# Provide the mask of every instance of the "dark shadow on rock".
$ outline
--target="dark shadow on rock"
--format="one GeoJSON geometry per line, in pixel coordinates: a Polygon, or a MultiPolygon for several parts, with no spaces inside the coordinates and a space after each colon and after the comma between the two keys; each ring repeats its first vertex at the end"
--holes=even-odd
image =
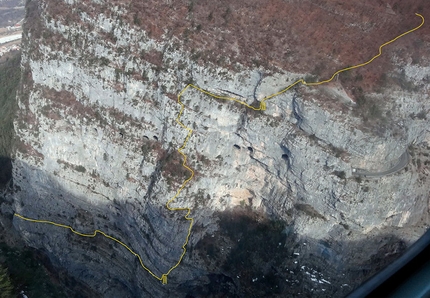
{"type": "MultiPolygon", "coordinates": [[[[319,239],[306,238],[296,234],[293,219],[289,223],[247,207],[238,207],[232,210],[203,214],[206,218],[196,218],[185,257],[180,265],[169,276],[167,285],[163,285],[141,267],[137,258],[117,243],[99,235],[94,238],[86,238],[73,234],[69,230],[49,225],[30,223],[14,218],[13,226],[29,245],[38,249],[47,255],[55,268],[64,268],[70,275],[84,283],[103,296],[130,297],[291,297],[299,295],[306,297],[343,297],[365,280],[399,256],[406,249],[406,244],[388,231],[375,233],[359,241],[347,241],[342,232],[319,239]]],[[[121,240],[142,256],[144,264],[158,275],[165,272],[178,260],[187,229],[181,214],[172,213],[154,201],[145,201],[141,198],[122,200],[118,198],[99,198],[96,204],[88,198],[77,197],[69,193],[56,182],[56,178],[25,164],[15,179],[15,201],[8,216],[15,210],[28,217],[44,219],[72,226],[82,233],[91,233],[97,228],[121,240]]],[[[347,234],[349,228],[338,226],[347,234]]]]}
{"type": "Polygon", "coordinates": [[[10,158],[0,156],[0,190],[6,187],[11,180],[12,178],[12,162],[10,158]]]}
{"type": "Polygon", "coordinates": [[[306,297],[343,297],[362,282],[397,258],[406,248],[406,244],[400,239],[388,233],[376,234],[360,241],[336,241],[332,239],[319,240],[302,237],[294,233],[294,224],[288,224],[276,218],[270,218],[266,215],[256,213],[247,208],[238,208],[217,213],[220,228],[216,233],[206,235],[195,245],[192,259],[201,267],[209,271],[195,280],[187,283],[180,290],[190,297],[295,297],[299,295],[306,297]]]}
{"type": "Polygon", "coordinates": [[[98,229],[120,240],[141,256],[144,265],[159,277],[174,265],[179,260],[189,224],[183,217],[186,211],[174,212],[167,210],[163,204],[155,204],[140,198],[109,198],[95,194],[86,198],[73,195],[59,184],[56,177],[21,161],[17,161],[13,164],[16,168],[14,200],[8,213],[9,220],[13,220],[13,230],[24,238],[26,243],[47,255],[56,269],[64,268],[69,274],[90,287],[104,297],[162,297],[170,293],[176,293],[178,285],[186,281],[190,269],[181,265],[168,276],[168,284],[164,285],[142,268],[139,259],[118,243],[99,234],[92,238],[79,236],[64,228],[42,223],[32,223],[12,216],[14,211],[30,218],[47,220],[73,227],[78,232],[89,234],[98,229]]]}
{"type": "MultiPolygon", "coordinates": [[[[22,243],[19,246],[15,245],[10,246],[6,242],[0,241],[0,247],[1,263],[4,268],[7,268],[8,274],[14,287],[13,291],[14,297],[18,297],[18,293],[24,290],[26,295],[30,297],[43,297],[47,298],[66,297],[80,298],[93,297],[99,297],[97,294],[82,283],[68,274],[66,270],[53,267],[50,261],[42,251],[31,248],[22,243]]],[[[14,242],[21,242],[17,238],[14,242]]],[[[1,235],[5,235],[4,230],[1,235]]],[[[10,239],[7,240],[10,244],[10,239]]]]}
{"type": "Polygon", "coordinates": [[[40,249],[36,249],[28,246],[13,226],[13,197],[16,190],[10,182],[12,169],[11,160],[7,158],[2,158],[3,184],[9,186],[3,188],[0,197],[0,263],[2,267],[6,268],[10,279],[14,288],[13,291],[15,298],[23,290],[25,290],[25,294],[31,297],[56,297],[63,296],[77,298],[94,297],[98,297],[97,293],[92,290],[87,286],[72,276],[64,269],[54,266],[48,257],[49,254],[40,249]]]}

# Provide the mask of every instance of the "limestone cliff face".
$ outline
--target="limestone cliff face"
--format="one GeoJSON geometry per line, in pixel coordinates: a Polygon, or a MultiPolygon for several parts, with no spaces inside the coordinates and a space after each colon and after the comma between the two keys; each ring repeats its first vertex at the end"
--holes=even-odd
{"type": "MultiPolygon", "coordinates": [[[[315,292],[329,296],[345,294],[371,271],[371,261],[382,264],[378,254],[395,254],[418,237],[428,226],[428,157],[430,136],[429,131],[429,38],[418,31],[387,50],[380,62],[370,68],[341,76],[335,82],[319,87],[298,87],[268,100],[266,111],[253,111],[231,101],[218,100],[189,87],[182,97],[185,107],[181,121],[194,131],[184,150],[196,174],[172,206],[190,206],[195,223],[184,262],[169,275],[169,284],[163,285],[142,269],[136,258],[122,247],[104,238],[81,238],[61,228],[14,219],[14,225],[29,244],[45,251],[57,266],[62,266],[106,297],[149,297],[201,295],[203,285],[227,284],[225,294],[241,296],[270,275],[275,281],[273,293],[315,292]],[[221,265],[237,252],[234,237],[245,237],[243,231],[227,235],[222,221],[231,212],[268,215],[287,224],[275,255],[285,256],[278,265],[262,266],[249,276],[221,265]],[[376,179],[353,177],[352,167],[380,172],[389,168],[409,147],[412,163],[396,174],[376,179]],[[308,286],[298,287],[294,274],[308,286]],[[381,242],[370,240],[383,234],[381,242]],[[368,243],[363,251],[355,247],[368,243]],[[208,258],[212,254],[219,262],[208,258]]],[[[315,49],[302,61],[292,52],[286,60],[281,59],[289,44],[273,44],[265,56],[267,41],[257,33],[252,45],[243,42],[231,23],[239,16],[246,20],[256,19],[269,37],[282,29],[263,14],[251,13],[246,6],[221,9],[205,3],[160,1],[146,8],[129,1],[31,1],[27,3],[22,63],[23,77],[18,116],[15,125],[17,140],[14,168],[14,183],[20,190],[16,192],[14,210],[26,216],[67,224],[84,233],[99,229],[121,240],[142,256],[144,264],[159,277],[178,261],[187,231],[187,223],[180,212],[171,212],[163,207],[190,173],[181,166],[182,158],[175,150],[183,144],[187,132],[175,122],[179,109],[176,96],[187,84],[192,83],[215,94],[230,96],[252,104],[302,78],[317,80],[346,64],[359,61],[341,58],[353,55],[347,50],[334,53],[331,61],[315,49]],[[311,77],[316,66],[310,67],[313,52],[326,64],[318,69],[320,77],[311,77]]],[[[382,28],[396,22],[399,33],[418,25],[420,20],[399,13],[394,3],[341,8],[330,1],[314,1],[318,8],[305,8],[303,4],[278,2],[270,4],[284,13],[296,7],[299,14],[309,9],[316,13],[323,11],[343,19],[355,18],[346,31],[366,23],[370,28],[349,32],[373,42],[357,57],[367,59],[373,55],[381,42],[395,37],[382,28]],[[371,14],[367,24],[357,11],[368,13],[370,8],[391,13],[381,23],[371,14]],[[382,33],[383,41],[374,36],[382,33]]],[[[298,24],[286,31],[295,43],[310,42],[295,36],[298,24]]],[[[260,239],[251,250],[270,244],[260,239]]],[[[256,12],[267,9],[250,0],[256,12]]],[[[336,34],[330,26],[320,34],[336,34]]],[[[317,39],[314,48],[325,47],[317,39]]]]}

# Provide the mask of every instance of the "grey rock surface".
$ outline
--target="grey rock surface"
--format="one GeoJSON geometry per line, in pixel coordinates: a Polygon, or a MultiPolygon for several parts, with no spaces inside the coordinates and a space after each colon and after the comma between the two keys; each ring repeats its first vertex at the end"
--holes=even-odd
{"type": "MultiPolygon", "coordinates": [[[[254,112],[230,101],[217,100],[189,87],[182,97],[186,108],[180,120],[194,131],[184,150],[196,175],[171,206],[191,208],[195,224],[183,263],[169,275],[169,284],[163,285],[140,266],[136,257],[119,245],[100,236],[88,239],[71,234],[68,230],[44,224],[29,223],[14,217],[13,224],[28,244],[46,251],[56,265],[63,267],[106,297],[153,297],[184,296],[192,289],[197,296],[201,284],[232,284],[227,293],[241,295],[240,278],[198,254],[211,235],[220,240],[215,247],[225,247],[226,253],[214,253],[222,263],[236,246],[221,227],[222,214],[239,209],[253,210],[252,214],[265,214],[286,223],[285,236],[280,243],[289,263],[275,274],[296,274],[320,295],[337,296],[347,293],[357,281],[354,274],[367,265],[373,273],[367,257],[381,252],[395,255],[420,236],[428,226],[428,168],[417,164],[417,157],[429,151],[429,120],[425,117],[408,117],[430,109],[427,85],[408,91],[387,88],[368,97],[390,99],[393,121],[382,130],[364,127],[340,81],[330,85],[297,88],[269,100],[265,111],[254,112]],[[352,176],[351,168],[371,170],[384,167],[403,153],[414,141],[415,162],[398,173],[375,180],[358,179],[352,176]],[[326,109],[318,98],[322,96],[330,96],[346,107],[346,112],[326,109]],[[361,250],[357,248],[367,242],[372,244],[361,250]],[[352,280],[343,283],[342,273],[352,280]]],[[[261,69],[251,69],[239,65],[235,71],[212,64],[197,64],[175,38],[150,39],[147,34],[104,14],[88,17],[89,10],[79,13],[80,23],[70,23],[48,15],[45,2],[41,0],[39,20],[46,36],[37,42],[30,30],[24,31],[23,58],[23,85],[19,100],[19,114],[15,124],[18,141],[14,165],[14,183],[21,189],[15,195],[14,211],[25,216],[69,225],[85,234],[98,229],[121,240],[141,255],[145,265],[159,277],[178,261],[188,226],[181,212],[170,212],[164,206],[189,174],[180,167],[180,155],[172,153],[185,142],[186,132],[175,121],[180,108],[175,96],[190,82],[215,94],[232,96],[250,104],[276,92],[306,74],[282,71],[261,77],[261,69]],[[162,52],[162,67],[133,53],[162,52]],[[100,37],[111,31],[115,44],[100,37]],[[54,42],[66,39],[73,46],[54,42]]],[[[399,64],[409,79],[423,79],[430,71],[429,67],[399,64]]],[[[284,280],[284,290],[297,284],[292,277],[284,280]]]]}

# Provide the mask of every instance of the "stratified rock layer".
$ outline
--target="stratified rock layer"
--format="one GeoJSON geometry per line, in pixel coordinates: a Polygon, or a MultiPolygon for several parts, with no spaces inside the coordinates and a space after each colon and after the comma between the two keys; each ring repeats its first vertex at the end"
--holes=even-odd
{"type": "MultiPolygon", "coordinates": [[[[57,265],[63,267],[106,297],[151,297],[222,294],[242,296],[251,293],[280,296],[302,292],[330,296],[343,295],[390,259],[381,255],[395,256],[426,230],[428,222],[428,122],[429,38],[418,31],[391,46],[375,64],[366,69],[342,75],[332,83],[317,87],[297,87],[267,101],[267,111],[253,111],[231,101],[217,100],[190,87],[181,97],[186,107],[180,120],[194,131],[184,150],[196,175],[172,205],[191,207],[195,223],[185,259],[169,276],[167,285],[162,285],[141,267],[137,259],[120,245],[101,237],[83,238],[57,227],[14,219],[14,225],[30,245],[44,250],[57,265]],[[352,176],[352,167],[384,172],[409,148],[413,162],[396,175],[371,180],[352,176]],[[261,251],[249,268],[241,263],[231,267],[232,260],[245,259],[261,251]],[[270,251],[279,262],[269,262],[265,256],[270,251]]],[[[419,24],[420,19],[400,14],[394,4],[374,7],[370,4],[341,8],[333,1],[311,1],[307,4],[274,2],[269,5],[287,16],[314,15],[305,30],[298,24],[288,29],[271,25],[275,17],[261,13],[269,8],[255,1],[256,12],[246,5],[235,4],[223,11],[211,10],[212,4],[174,1],[145,2],[139,11],[135,3],[92,1],[33,1],[28,2],[23,47],[23,77],[16,128],[17,140],[13,182],[18,186],[14,210],[28,217],[44,219],[69,225],[86,234],[98,229],[121,240],[142,256],[144,264],[157,276],[167,272],[179,259],[187,231],[187,223],[180,212],[171,212],[163,207],[189,174],[181,165],[181,156],[174,151],[182,145],[187,132],[175,122],[179,109],[176,96],[187,84],[192,83],[212,93],[235,97],[252,105],[303,77],[310,81],[324,78],[347,63],[359,63],[375,54],[383,36],[387,40],[419,24]],[[331,59],[325,60],[326,45],[323,39],[296,36],[313,28],[334,39],[339,31],[317,17],[323,12],[330,18],[345,20],[344,27],[355,39],[335,42],[331,59]],[[242,32],[235,32],[242,17],[246,36],[256,35],[252,39],[241,38],[242,32]],[[302,42],[309,45],[308,53],[299,53],[293,48],[302,42]],[[391,13],[382,17],[368,13],[372,9],[391,13]],[[358,40],[367,44],[361,49],[347,44],[358,40]],[[157,15],[165,5],[173,15],[157,15]],[[261,37],[276,36],[282,36],[277,43],[261,37]],[[244,26],[250,22],[262,23],[258,28],[244,26]],[[395,34],[389,25],[397,22],[395,34]]]]}

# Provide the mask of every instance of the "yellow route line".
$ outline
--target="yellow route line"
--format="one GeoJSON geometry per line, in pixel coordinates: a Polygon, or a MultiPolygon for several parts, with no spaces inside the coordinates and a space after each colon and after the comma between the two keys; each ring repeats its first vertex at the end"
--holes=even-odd
{"type": "Polygon", "coordinates": [[[87,234],[76,231],[70,226],[46,220],[39,220],[26,217],[14,212],[14,215],[19,218],[30,222],[50,224],[62,228],[68,229],[75,234],[85,237],[93,238],[98,234],[116,242],[126,248],[132,254],[137,257],[142,267],[152,276],[158,280],[162,281],[163,285],[167,283],[167,277],[173,270],[179,266],[186,252],[186,247],[189,241],[194,220],[190,215],[192,209],[188,207],[170,207],[170,204],[175,201],[187,184],[194,176],[194,171],[186,165],[187,157],[183,152],[192,134],[193,130],[182,123],[180,119],[182,117],[185,106],[180,99],[183,95],[190,87],[202,93],[217,99],[233,101],[245,106],[256,111],[262,111],[266,109],[266,101],[272,98],[284,93],[296,85],[301,84],[308,86],[317,86],[331,82],[337,75],[343,72],[365,66],[371,63],[382,54],[382,48],[392,43],[398,39],[408,34],[417,30],[423,26],[425,21],[421,14],[416,13],[421,19],[421,24],[414,28],[401,34],[389,41],[383,44],[379,48],[379,53],[366,62],[338,70],[327,80],[309,83],[300,79],[278,92],[265,97],[260,102],[260,107],[254,107],[243,101],[236,98],[218,95],[192,84],[188,84],[178,95],[178,102],[181,107],[176,120],[179,125],[188,132],[186,137],[181,147],[177,151],[182,155],[183,159],[182,166],[189,171],[191,175],[184,181],[175,194],[166,204],[166,208],[171,211],[187,211],[184,217],[189,223],[188,232],[182,247],[183,251],[178,260],[169,270],[160,277],[153,273],[149,268],[145,266],[139,254],[134,251],[124,243],[116,238],[105,233],[100,230],[96,230],[91,234],[87,234]]]}
{"type": "Polygon", "coordinates": [[[418,26],[401,34],[387,42],[386,42],[379,47],[379,53],[371,58],[371,59],[363,63],[348,67],[341,69],[337,71],[332,75],[330,79],[319,82],[306,83],[302,78],[284,89],[278,92],[263,98],[262,102],[281,94],[285,92],[295,85],[299,83],[309,86],[315,86],[331,82],[335,77],[337,75],[343,72],[354,69],[362,67],[367,65],[374,61],[377,58],[381,56],[382,52],[382,48],[394,42],[400,38],[404,36],[417,30],[423,26],[425,21],[424,17],[421,14],[415,13],[415,15],[421,17],[421,24],[418,26]]]}
{"type": "Polygon", "coordinates": [[[44,220],[39,220],[26,217],[23,216],[17,213],[14,213],[15,216],[19,218],[30,222],[39,223],[43,223],[52,225],[68,229],[75,234],[80,235],[78,236],[93,238],[98,234],[100,234],[107,238],[112,240],[118,243],[124,247],[131,253],[138,258],[141,265],[141,266],[155,278],[161,281],[163,280],[163,276],[161,277],[156,276],[151,270],[144,265],[140,255],[135,252],[124,243],[116,238],[107,234],[102,231],[98,230],[96,230],[91,234],[87,234],[79,232],[75,230],[70,226],[50,221],[44,220]]]}

